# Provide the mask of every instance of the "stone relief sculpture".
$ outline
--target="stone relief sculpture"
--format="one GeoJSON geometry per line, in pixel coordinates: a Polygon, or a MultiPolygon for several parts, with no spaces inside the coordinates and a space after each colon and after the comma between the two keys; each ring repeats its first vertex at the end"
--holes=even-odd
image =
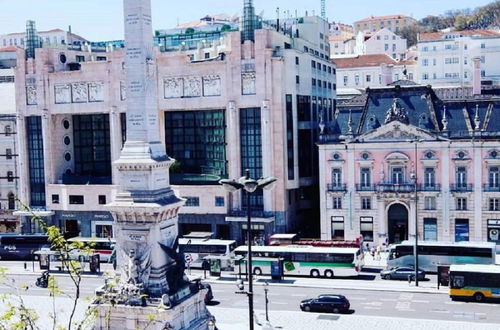
{"type": "Polygon", "coordinates": [[[69,84],[59,84],[54,86],[55,92],[55,103],[58,104],[62,104],[71,103],[71,85],[69,84]]]}
{"type": "Polygon", "coordinates": [[[256,77],[255,72],[251,72],[249,73],[243,73],[241,74],[242,82],[242,95],[252,95],[256,94],[256,77]]]}
{"type": "Polygon", "coordinates": [[[387,111],[385,120],[385,124],[387,124],[391,122],[396,120],[401,122],[402,123],[407,124],[409,123],[409,119],[407,114],[403,107],[400,105],[397,98],[394,98],[393,101],[392,105],[387,111]]]}
{"type": "Polygon", "coordinates": [[[203,79],[203,95],[206,96],[220,96],[221,94],[221,80],[219,76],[218,75],[215,75],[211,76],[204,76],[203,79]]]}
{"type": "Polygon", "coordinates": [[[183,78],[175,77],[171,78],[165,78],[164,81],[164,98],[180,98],[184,96],[184,83],[183,78]]]}
{"type": "Polygon", "coordinates": [[[72,83],[72,102],[75,103],[81,103],[88,102],[88,90],[87,83],[83,82],[79,82],[77,83],[72,83]]]}
{"type": "Polygon", "coordinates": [[[89,102],[100,102],[104,101],[104,83],[99,81],[100,82],[92,82],[88,83],[89,102]]]}
{"type": "Polygon", "coordinates": [[[120,81],[120,100],[124,101],[125,99],[126,101],[126,86],[124,81],[120,81]]]}
{"type": "Polygon", "coordinates": [[[36,105],[37,103],[37,93],[36,86],[34,85],[27,85],[26,88],[26,99],[27,105],[36,105]]]}
{"type": "Polygon", "coordinates": [[[200,97],[202,94],[202,85],[201,78],[199,77],[185,77],[184,80],[184,97],[200,97]]]}

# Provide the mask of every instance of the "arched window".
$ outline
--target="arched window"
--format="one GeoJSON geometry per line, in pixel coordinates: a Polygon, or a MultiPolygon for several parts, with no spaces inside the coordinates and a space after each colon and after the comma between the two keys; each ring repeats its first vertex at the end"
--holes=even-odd
{"type": "Polygon", "coordinates": [[[14,210],[15,208],[15,197],[13,193],[9,193],[8,196],[8,209],[10,210],[14,210]]]}

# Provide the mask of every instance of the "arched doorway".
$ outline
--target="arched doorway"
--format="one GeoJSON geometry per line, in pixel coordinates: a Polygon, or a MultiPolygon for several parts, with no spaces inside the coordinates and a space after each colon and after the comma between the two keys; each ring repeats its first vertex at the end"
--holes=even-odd
{"type": "Polygon", "coordinates": [[[388,210],[388,227],[389,243],[399,243],[404,240],[408,240],[408,210],[403,204],[397,203],[390,206],[388,210]]]}

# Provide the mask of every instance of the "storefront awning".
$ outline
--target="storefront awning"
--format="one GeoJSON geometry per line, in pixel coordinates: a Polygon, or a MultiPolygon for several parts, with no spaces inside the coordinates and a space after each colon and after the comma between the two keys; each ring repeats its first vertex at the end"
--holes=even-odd
{"type": "MultiPolygon", "coordinates": [[[[271,223],[275,221],[275,217],[273,216],[271,217],[252,217],[251,219],[251,223],[271,223]]],[[[247,218],[242,216],[226,216],[225,219],[226,222],[247,222],[247,218]]]]}
{"type": "Polygon", "coordinates": [[[22,216],[31,217],[36,216],[43,217],[47,217],[51,216],[55,214],[54,211],[46,210],[18,210],[13,212],[13,215],[18,216],[22,216]]]}

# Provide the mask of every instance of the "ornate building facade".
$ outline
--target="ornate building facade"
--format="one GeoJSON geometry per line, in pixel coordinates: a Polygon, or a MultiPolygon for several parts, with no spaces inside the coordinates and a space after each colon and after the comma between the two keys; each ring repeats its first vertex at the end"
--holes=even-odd
{"type": "Polygon", "coordinates": [[[490,241],[500,244],[500,104],[497,97],[499,88],[482,89],[482,94],[473,95],[472,88],[451,88],[434,90],[429,86],[413,85],[409,83],[406,87],[400,85],[369,89],[362,95],[339,105],[334,122],[320,137],[319,149],[320,163],[321,239],[352,239],[361,233],[365,240],[374,244],[393,243],[415,238],[415,220],[418,223],[418,239],[448,241],[490,241]]]}

